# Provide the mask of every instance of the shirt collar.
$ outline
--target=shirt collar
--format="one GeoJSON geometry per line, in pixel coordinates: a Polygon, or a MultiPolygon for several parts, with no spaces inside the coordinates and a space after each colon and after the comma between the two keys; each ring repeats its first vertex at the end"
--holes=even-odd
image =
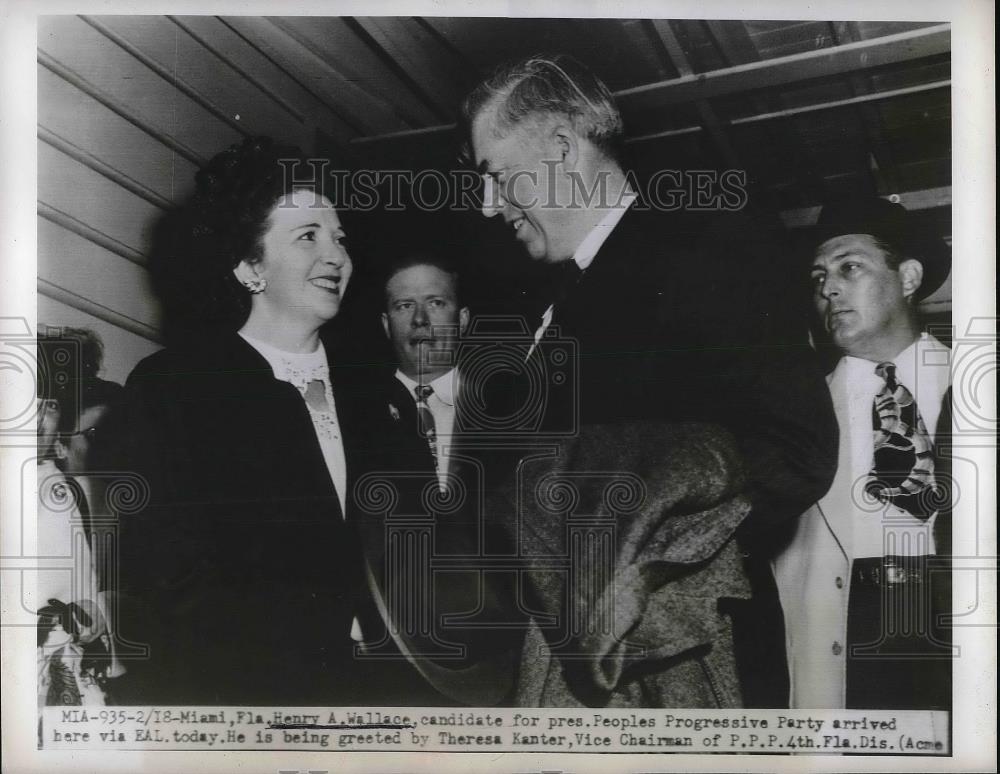
{"type": "Polygon", "coordinates": [[[311,380],[320,380],[330,383],[328,360],[325,349],[321,343],[313,353],[295,353],[287,352],[242,332],[238,334],[268,362],[276,379],[290,383],[304,391],[311,380]]]}
{"type": "Polygon", "coordinates": [[[912,391],[916,386],[917,359],[920,355],[919,349],[927,344],[929,340],[927,333],[922,333],[918,338],[891,360],[877,362],[852,356],[843,356],[843,361],[849,386],[854,389],[868,393],[874,386],[874,391],[878,392],[884,382],[875,372],[879,362],[892,362],[896,367],[897,380],[912,391]]]}
{"type": "Polygon", "coordinates": [[[594,259],[603,244],[629,208],[637,198],[636,194],[631,193],[622,197],[620,205],[611,208],[602,219],[588,234],[577,248],[573,255],[573,259],[582,271],[587,269],[594,259]]]}
{"type": "MultiPolygon", "coordinates": [[[[452,369],[433,380],[429,383],[438,399],[446,405],[453,406],[455,401],[455,394],[457,387],[458,375],[456,369],[452,369]]],[[[414,390],[419,384],[398,369],[394,375],[404,386],[411,397],[415,397],[414,390]]]]}

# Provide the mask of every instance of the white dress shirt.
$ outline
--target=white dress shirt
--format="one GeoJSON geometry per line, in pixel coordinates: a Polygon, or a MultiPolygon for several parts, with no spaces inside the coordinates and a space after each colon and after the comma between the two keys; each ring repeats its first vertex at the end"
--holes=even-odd
{"type": "MultiPolygon", "coordinates": [[[[933,537],[934,515],[927,519],[920,519],[894,505],[879,504],[876,514],[858,506],[849,513],[834,514],[834,518],[840,517],[839,535],[850,533],[849,541],[855,558],[889,555],[931,555],[936,553],[933,537]]],[[[885,381],[874,372],[878,363],[845,355],[838,367],[844,370],[844,388],[846,393],[847,425],[841,424],[840,431],[850,438],[850,461],[851,480],[860,489],[872,468],[874,456],[874,437],[872,411],[875,396],[885,387],[885,381]]],[[[950,383],[950,367],[938,365],[923,366],[922,361],[930,350],[931,343],[924,335],[891,361],[896,365],[896,380],[913,395],[928,433],[933,441],[944,398],[950,383]]]]}
{"type": "MultiPolygon", "coordinates": [[[[428,383],[434,392],[427,397],[427,403],[435,422],[436,447],[437,451],[437,473],[439,485],[442,490],[447,486],[447,478],[450,465],[452,440],[455,418],[455,401],[459,385],[458,371],[453,369],[428,383]]],[[[419,384],[399,370],[394,375],[406,389],[411,398],[416,402],[415,389],[419,384]]]]}

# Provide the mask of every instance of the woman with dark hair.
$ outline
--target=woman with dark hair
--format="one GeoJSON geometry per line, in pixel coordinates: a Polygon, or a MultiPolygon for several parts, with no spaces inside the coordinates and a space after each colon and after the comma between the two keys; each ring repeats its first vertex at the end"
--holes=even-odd
{"type": "Polygon", "coordinates": [[[128,702],[152,704],[271,705],[337,704],[353,695],[356,595],[363,586],[360,549],[344,518],[350,472],[344,450],[345,400],[319,330],[338,314],[353,269],[338,214],[321,191],[292,180],[297,150],[252,137],[213,158],[198,174],[195,197],[171,220],[172,236],[159,247],[157,264],[161,291],[184,299],[171,310],[184,312],[184,343],[145,358],[130,375],[122,408],[112,420],[119,469],[141,473],[132,498],[120,508],[119,587],[126,595],[119,632],[127,642],[148,646],[148,656],[132,667],[128,702]]]}

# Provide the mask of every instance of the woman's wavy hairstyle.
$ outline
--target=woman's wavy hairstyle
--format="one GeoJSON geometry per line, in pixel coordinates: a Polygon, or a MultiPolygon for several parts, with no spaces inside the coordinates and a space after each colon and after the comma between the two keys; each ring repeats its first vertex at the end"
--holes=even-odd
{"type": "Polygon", "coordinates": [[[243,260],[258,262],[263,254],[262,238],[269,227],[269,216],[276,202],[294,189],[317,189],[320,183],[300,182],[311,173],[298,147],[277,145],[268,137],[249,137],[212,158],[196,175],[196,190],[188,201],[164,220],[155,236],[152,265],[158,291],[165,304],[167,335],[196,335],[212,328],[235,330],[245,322],[250,310],[250,293],[237,281],[232,270],[243,260]]]}

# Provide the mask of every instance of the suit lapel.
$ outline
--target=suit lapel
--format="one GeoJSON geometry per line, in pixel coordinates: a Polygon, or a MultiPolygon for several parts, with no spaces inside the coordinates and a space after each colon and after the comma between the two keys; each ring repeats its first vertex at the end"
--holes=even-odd
{"type": "Polygon", "coordinates": [[[345,372],[335,367],[328,348],[327,353],[338,423],[340,427],[346,472],[346,485],[345,500],[350,511],[351,492],[360,473],[357,456],[354,452],[363,441],[366,429],[363,425],[363,413],[357,404],[357,391],[350,383],[345,372]]]}
{"type": "Polygon", "coordinates": [[[671,246],[663,243],[663,230],[650,220],[651,216],[663,214],[643,212],[633,205],[625,214],[599,249],[590,265],[570,288],[562,305],[557,309],[555,322],[559,325],[561,335],[607,343],[616,347],[654,335],[660,329],[657,323],[666,295],[676,283],[671,280],[675,265],[671,246]]]}
{"type": "MultiPolygon", "coordinates": [[[[242,337],[235,334],[231,349],[232,357],[227,367],[227,379],[231,380],[235,375],[243,384],[251,385],[258,398],[255,402],[256,412],[256,423],[270,428],[269,437],[295,437],[301,445],[300,463],[306,463],[313,492],[302,492],[303,496],[329,495],[338,519],[342,517],[338,497],[308,410],[298,390],[289,383],[276,379],[268,362],[242,337]]],[[[351,413],[341,408],[337,380],[333,374],[332,360],[328,354],[338,417],[351,413]]],[[[344,449],[348,467],[348,491],[351,483],[350,458],[346,455],[347,443],[345,438],[344,449]]],[[[226,389],[233,391],[231,383],[226,389]]]]}
{"type": "Polygon", "coordinates": [[[415,398],[397,378],[393,377],[392,382],[393,389],[392,394],[393,405],[397,406],[400,414],[399,422],[394,422],[400,449],[405,450],[413,470],[421,472],[435,472],[434,462],[427,439],[420,435],[415,398]]]}
{"type": "Polygon", "coordinates": [[[828,492],[818,501],[817,506],[832,534],[846,557],[850,560],[853,556],[850,526],[853,515],[851,458],[852,454],[850,431],[850,406],[845,363],[842,359],[829,378],[829,385],[835,413],[840,430],[839,437],[838,465],[834,480],[828,492]]]}
{"type": "Polygon", "coordinates": [[[575,330],[582,314],[591,306],[590,302],[595,292],[607,291],[606,283],[617,284],[614,273],[617,256],[622,253],[628,254],[628,245],[634,214],[630,211],[625,214],[602,245],[585,271],[573,273],[569,272],[573,275],[562,287],[553,306],[553,324],[559,325],[562,334],[569,335],[568,331],[575,330]]]}

